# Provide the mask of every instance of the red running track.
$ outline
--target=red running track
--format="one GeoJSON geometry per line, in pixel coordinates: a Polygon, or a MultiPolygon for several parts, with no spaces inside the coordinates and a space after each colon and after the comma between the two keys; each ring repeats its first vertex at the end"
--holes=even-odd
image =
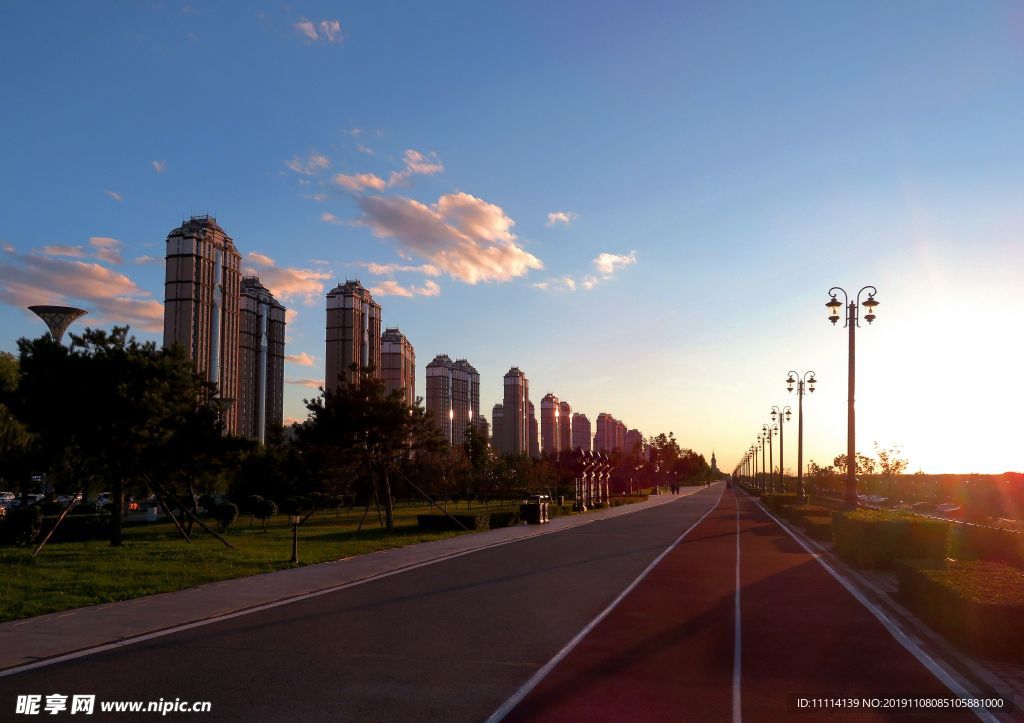
{"type": "Polygon", "coordinates": [[[509,714],[505,720],[578,721],[656,721],[901,720],[977,720],[971,713],[917,716],[902,711],[792,711],[787,693],[812,698],[950,697],[952,693],[884,628],[882,624],[794,540],[744,495],[726,492],[715,509],[686,536],[509,714]],[[737,542],[739,549],[739,596],[740,664],[736,670],[737,542]]]}

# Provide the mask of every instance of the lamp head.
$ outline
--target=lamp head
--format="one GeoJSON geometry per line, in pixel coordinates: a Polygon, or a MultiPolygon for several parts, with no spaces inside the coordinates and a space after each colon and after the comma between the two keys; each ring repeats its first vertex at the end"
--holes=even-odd
{"type": "Polygon", "coordinates": [[[839,319],[839,310],[843,302],[839,302],[834,293],[832,294],[830,300],[825,304],[829,311],[828,318],[834,326],[839,319]]]}
{"type": "Polygon", "coordinates": [[[880,303],[874,299],[874,293],[869,293],[868,299],[861,303],[867,308],[867,313],[864,318],[870,325],[876,317],[874,310],[878,305],[880,303]]]}

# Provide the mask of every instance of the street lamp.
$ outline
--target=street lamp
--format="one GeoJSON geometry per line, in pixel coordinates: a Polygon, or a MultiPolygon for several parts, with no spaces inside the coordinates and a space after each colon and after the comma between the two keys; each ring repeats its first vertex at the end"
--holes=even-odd
{"type": "Polygon", "coordinates": [[[777,406],[773,405],[771,415],[773,422],[778,418],[780,446],[780,460],[779,473],[780,485],[782,492],[785,492],[784,467],[784,421],[790,421],[791,413],[791,409],[788,405],[781,408],[777,406]]]}
{"type": "Polygon", "coordinates": [[[765,443],[768,435],[763,433],[758,435],[758,443],[761,454],[761,471],[762,477],[765,482],[764,487],[768,492],[772,491],[768,485],[766,476],[764,477],[766,468],[765,463],[765,443]]]}
{"type": "Polygon", "coordinates": [[[786,380],[788,392],[792,393],[794,384],[797,386],[798,402],[798,467],[797,494],[802,504],[805,500],[805,492],[802,479],[803,473],[802,448],[803,436],[803,398],[805,387],[813,394],[816,379],[814,371],[809,371],[801,376],[798,372],[790,371],[786,380]]]}
{"type": "Polygon", "coordinates": [[[839,319],[839,307],[846,305],[846,316],[844,324],[849,329],[848,396],[847,472],[846,479],[845,504],[847,508],[852,509],[857,507],[855,432],[855,331],[859,324],[859,308],[861,304],[868,310],[863,319],[870,324],[876,319],[875,309],[879,303],[874,297],[877,292],[875,287],[869,285],[861,288],[852,301],[841,287],[829,288],[830,300],[825,304],[829,311],[829,319],[834,326],[839,319]],[[836,292],[842,292],[845,302],[840,302],[836,297],[836,292]],[[868,290],[868,297],[861,302],[861,295],[868,290]]]}
{"type": "Polygon", "coordinates": [[[772,474],[774,467],[772,456],[772,438],[778,435],[779,428],[777,424],[768,425],[766,424],[761,427],[767,441],[769,453],[768,480],[771,492],[775,492],[775,486],[772,474]]]}

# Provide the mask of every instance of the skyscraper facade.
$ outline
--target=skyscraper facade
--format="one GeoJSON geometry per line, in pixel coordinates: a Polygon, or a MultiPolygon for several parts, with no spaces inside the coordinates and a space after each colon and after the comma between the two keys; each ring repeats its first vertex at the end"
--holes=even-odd
{"type": "Polygon", "coordinates": [[[163,342],[165,347],[180,345],[192,361],[198,374],[217,386],[217,395],[226,402],[223,420],[227,434],[239,434],[238,396],[239,392],[239,315],[241,278],[239,254],[232,240],[210,215],[192,217],[169,234],[166,240],[164,326],[163,342]]]}
{"type": "Polygon", "coordinates": [[[325,389],[335,390],[344,382],[354,382],[358,373],[351,370],[354,364],[358,370],[373,369],[375,376],[380,377],[381,363],[381,307],[357,279],[340,284],[327,294],[325,389]]]}
{"type": "Polygon", "coordinates": [[[636,429],[631,429],[626,432],[625,439],[625,443],[623,450],[629,455],[637,454],[642,457],[644,440],[640,431],[636,429]]]}
{"type": "Polygon", "coordinates": [[[464,358],[455,360],[453,367],[453,375],[457,381],[455,387],[457,392],[455,403],[457,441],[461,443],[464,439],[466,428],[472,424],[480,415],[480,376],[475,367],[464,358]]]}
{"type": "Polygon", "coordinates": [[[529,428],[529,443],[528,441],[529,455],[535,459],[540,459],[539,429],[535,406],[533,402],[528,402],[529,428]]]}
{"type": "Polygon", "coordinates": [[[453,361],[445,354],[436,355],[426,367],[426,408],[435,426],[440,430],[447,441],[451,444],[454,438],[453,431],[454,418],[453,397],[453,361]]]}
{"type": "Polygon", "coordinates": [[[241,279],[240,318],[240,369],[237,402],[238,434],[265,443],[268,430],[281,428],[283,417],[284,360],[286,309],[258,279],[254,276],[241,279]]]}
{"type": "Polygon", "coordinates": [[[504,420],[504,404],[498,403],[493,406],[492,413],[491,446],[494,447],[497,451],[502,452],[504,448],[505,433],[504,420]]]}
{"type": "Polygon", "coordinates": [[[403,390],[405,403],[410,406],[415,405],[415,352],[413,346],[402,332],[397,328],[386,328],[381,337],[381,374],[389,394],[396,390],[403,390]]]}
{"type": "Polygon", "coordinates": [[[621,422],[608,413],[599,413],[596,425],[596,433],[594,439],[594,451],[610,452],[617,448],[622,449],[625,443],[624,434],[624,424],[623,426],[622,439],[619,441],[619,426],[621,422]]]}
{"type": "Polygon", "coordinates": [[[572,440],[572,412],[571,407],[567,401],[561,400],[559,406],[559,449],[562,451],[573,449],[572,440]]]}
{"type": "Polygon", "coordinates": [[[560,448],[561,435],[559,430],[560,400],[550,392],[541,399],[541,417],[540,421],[541,435],[541,449],[544,454],[557,454],[560,448]]]}
{"type": "Polygon", "coordinates": [[[479,417],[479,373],[466,359],[460,359],[454,362],[444,353],[435,357],[427,366],[427,409],[436,424],[450,444],[462,444],[467,430],[479,417]]]}
{"type": "Polygon", "coordinates": [[[516,455],[528,453],[529,449],[529,386],[527,377],[518,367],[512,366],[503,378],[504,396],[503,404],[504,412],[504,442],[500,450],[507,455],[516,455]]]}
{"type": "Polygon", "coordinates": [[[587,451],[592,451],[592,437],[591,424],[589,418],[585,415],[581,413],[574,413],[572,416],[572,448],[587,451]]]}

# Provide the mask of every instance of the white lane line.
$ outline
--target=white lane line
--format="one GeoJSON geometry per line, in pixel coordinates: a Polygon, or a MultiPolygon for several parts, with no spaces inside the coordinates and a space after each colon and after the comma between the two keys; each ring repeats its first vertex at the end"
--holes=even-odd
{"type": "MultiPolygon", "coordinates": [[[[870,601],[850,582],[826,562],[823,556],[813,550],[784,524],[755,499],[749,498],[771,519],[777,524],[809,554],[859,602],[871,612],[894,638],[960,699],[970,699],[978,697],[971,694],[964,685],[947,671],[915,641],[911,638],[880,608],[870,601]]],[[[967,708],[986,723],[998,723],[999,719],[985,708],[967,708]]]]}
{"type": "MultiPolygon", "coordinates": [[[[0,670],[0,679],[32,670],[129,646],[133,644],[264,611],[340,591],[478,552],[531,539],[548,534],[555,534],[591,524],[657,508],[678,500],[630,511],[628,504],[622,508],[627,511],[605,517],[582,519],[573,525],[553,530],[543,529],[531,534],[491,543],[411,564],[385,572],[371,574],[365,577],[242,609],[126,638],[43,659],[29,664],[15,666],[0,670]]],[[[32,618],[13,623],[12,627],[34,623],[39,618],[32,618]]],[[[680,498],[696,493],[701,488],[696,488],[680,498]]],[[[97,610],[109,609],[115,605],[104,605],[97,610]]],[[[254,580],[250,577],[238,580],[254,580]]]]}
{"type": "Polygon", "coordinates": [[[670,552],[720,504],[724,491],[724,484],[718,499],[700,518],[687,529],[668,547],[643,570],[637,578],[614,599],[607,607],[578,633],[552,658],[487,719],[487,723],[497,723],[510,713],[598,624],[609,615],[612,611],[670,552]]]}
{"type": "Polygon", "coordinates": [[[742,719],[741,710],[741,605],[740,548],[740,530],[739,497],[735,496],[736,508],[736,544],[735,607],[734,663],[733,670],[732,705],[732,723],[740,723],[742,719]]]}

